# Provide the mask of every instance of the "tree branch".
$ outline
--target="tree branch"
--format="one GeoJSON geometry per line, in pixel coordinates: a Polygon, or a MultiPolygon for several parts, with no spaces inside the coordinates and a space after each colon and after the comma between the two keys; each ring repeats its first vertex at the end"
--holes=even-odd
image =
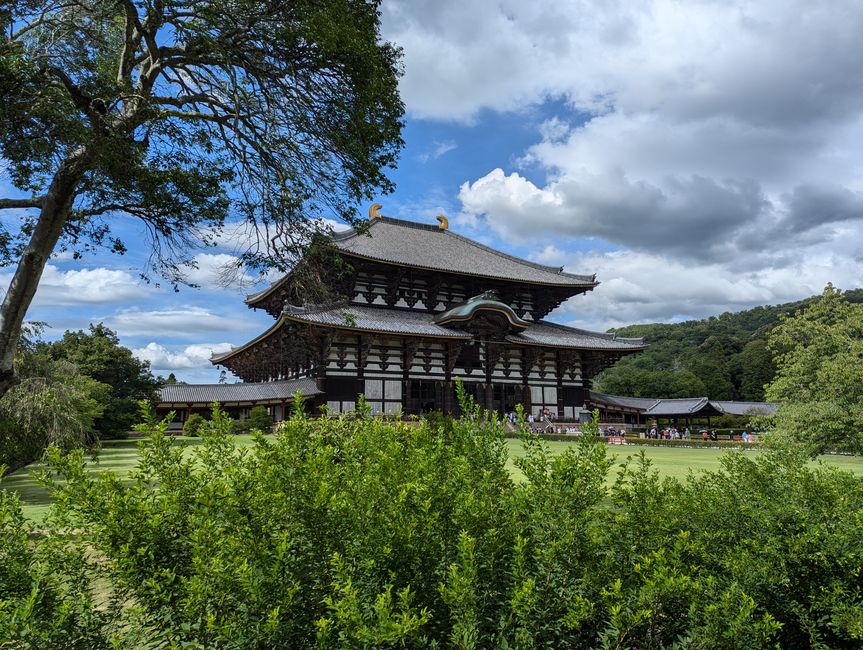
{"type": "Polygon", "coordinates": [[[131,73],[135,63],[135,55],[142,36],[143,30],[135,5],[131,1],[127,0],[123,2],[126,15],[126,20],[124,34],[124,46],[121,54],[117,77],[117,82],[120,84],[126,83],[131,87],[131,73]]]}
{"type": "Polygon", "coordinates": [[[40,197],[27,199],[0,199],[0,209],[31,208],[41,208],[44,202],[45,198],[44,196],[40,197]]]}
{"type": "Polygon", "coordinates": [[[64,70],[54,66],[45,66],[45,71],[58,79],[77,108],[92,118],[93,116],[91,108],[92,98],[85,94],[81,89],[64,70]]]}

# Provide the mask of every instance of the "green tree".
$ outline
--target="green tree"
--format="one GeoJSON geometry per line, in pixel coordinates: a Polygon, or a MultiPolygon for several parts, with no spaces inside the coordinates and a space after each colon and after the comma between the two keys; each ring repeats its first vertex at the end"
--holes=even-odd
{"type": "Polygon", "coordinates": [[[111,392],[111,387],[83,374],[76,365],[66,360],[55,360],[39,352],[41,345],[35,340],[39,333],[31,329],[21,339],[15,367],[21,380],[0,399],[0,464],[7,464],[13,467],[36,459],[48,445],[52,445],[67,449],[87,444],[93,440],[95,421],[101,417],[111,392]]]}
{"type": "Polygon", "coordinates": [[[375,188],[393,189],[384,172],[394,165],[400,148],[403,107],[397,91],[399,49],[380,40],[378,0],[171,0],[78,0],[11,0],[0,7],[0,153],[17,195],[0,198],[0,209],[19,209],[20,219],[4,219],[0,240],[0,263],[18,263],[0,309],[0,397],[15,381],[13,362],[19,332],[49,256],[58,247],[79,256],[100,246],[121,254],[127,243],[111,228],[114,217],[140,219],[152,242],[151,271],[179,284],[196,244],[211,244],[226,219],[235,216],[249,245],[239,262],[251,268],[292,265],[315,233],[328,231],[319,217],[334,216],[356,222],[356,202],[371,197],[375,188]]]}
{"type": "Polygon", "coordinates": [[[688,357],[686,365],[688,370],[703,383],[704,389],[703,395],[711,399],[724,400],[732,399],[734,388],[731,379],[727,361],[728,355],[724,347],[718,337],[711,336],[688,357]]]}
{"type": "Polygon", "coordinates": [[[764,388],[774,377],[776,369],[772,354],[768,348],[766,339],[758,338],[747,343],[741,353],[735,357],[735,363],[739,371],[739,397],[746,401],[764,401],[764,388]]]}
{"type": "Polygon", "coordinates": [[[766,389],[766,399],[780,403],[778,409],[771,419],[778,433],[803,443],[814,454],[831,448],[857,452],[863,451],[863,305],[849,302],[839,290],[828,284],[819,299],[790,317],[783,318],[781,324],[770,333],[769,346],[774,353],[777,366],[776,376],[766,389]]]}
{"type": "Polygon", "coordinates": [[[149,369],[149,362],[140,360],[133,356],[130,350],[120,345],[116,334],[102,324],[90,325],[89,332],[68,330],[60,340],[39,345],[39,352],[55,360],[65,360],[73,364],[84,374],[109,387],[110,391],[104,398],[104,413],[96,420],[95,428],[101,438],[113,437],[128,431],[137,420],[138,404],[141,400],[151,401],[155,399],[155,391],[158,386],[149,369]]]}

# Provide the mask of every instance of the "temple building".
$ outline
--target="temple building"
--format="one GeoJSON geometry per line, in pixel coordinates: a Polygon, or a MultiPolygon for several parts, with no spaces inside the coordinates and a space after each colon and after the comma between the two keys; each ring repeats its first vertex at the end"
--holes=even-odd
{"type": "MultiPolygon", "coordinates": [[[[292,272],[246,300],[250,308],[266,310],[276,320],[270,328],[249,342],[211,360],[243,380],[245,405],[268,404],[276,419],[282,419],[295,386],[317,406],[326,405],[332,414],[352,411],[361,392],[374,412],[416,414],[436,410],[458,414],[454,381],[457,377],[482,407],[506,413],[520,403],[533,414],[546,409],[560,419],[576,420],[588,406],[591,378],[623,356],[643,350],[644,341],[572,328],[545,320],[563,301],[596,288],[595,275],[580,275],[514,257],[450,231],[445,217],[430,225],[381,216],[378,203],[370,208],[370,223],[363,233],[354,229],[335,234],[333,243],[343,272],[330,284],[330,295],[341,297],[319,305],[305,301],[303,283],[292,272]],[[250,390],[250,385],[279,387],[278,391],[250,390]],[[273,397],[254,401],[255,391],[273,397]]],[[[180,412],[194,408],[183,393],[180,387],[169,404],[180,412]]],[[[231,384],[210,391],[230,402],[231,384]]]]}

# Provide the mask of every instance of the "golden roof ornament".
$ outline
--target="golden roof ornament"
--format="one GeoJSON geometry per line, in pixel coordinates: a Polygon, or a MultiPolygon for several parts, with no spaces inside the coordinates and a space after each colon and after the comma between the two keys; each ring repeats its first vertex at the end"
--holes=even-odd
{"type": "Polygon", "coordinates": [[[379,212],[382,207],[381,203],[373,203],[369,208],[368,213],[368,217],[370,221],[375,219],[379,219],[383,216],[379,212]]]}
{"type": "Polygon", "coordinates": [[[436,218],[439,223],[439,229],[444,231],[448,229],[448,220],[446,216],[442,215],[438,215],[436,218]]]}

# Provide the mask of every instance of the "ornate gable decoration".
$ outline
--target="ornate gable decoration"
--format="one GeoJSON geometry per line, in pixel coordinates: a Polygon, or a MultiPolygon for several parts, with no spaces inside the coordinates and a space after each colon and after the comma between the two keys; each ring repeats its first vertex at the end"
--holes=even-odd
{"type": "Polygon", "coordinates": [[[530,323],[519,318],[510,306],[500,301],[498,294],[494,291],[486,291],[439,314],[434,320],[436,324],[447,327],[458,327],[474,333],[492,334],[499,338],[503,338],[508,334],[514,332],[522,332],[529,327],[530,323]]]}

